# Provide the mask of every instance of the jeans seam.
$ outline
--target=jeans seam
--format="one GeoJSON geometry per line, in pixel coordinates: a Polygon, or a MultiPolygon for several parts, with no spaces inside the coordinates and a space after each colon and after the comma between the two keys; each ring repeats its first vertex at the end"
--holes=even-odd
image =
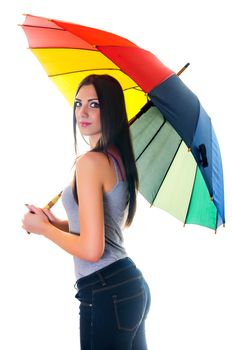
{"type": "Polygon", "coordinates": [[[80,302],[80,305],[88,307],[92,307],[93,305],[94,304],[84,302],[80,302]]]}
{"type": "Polygon", "coordinates": [[[118,298],[114,300],[114,303],[118,304],[118,303],[129,300],[133,299],[143,294],[144,294],[144,290],[141,290],[140,292],[132,296],[120,299],[118,299],[118,298]]]}
{"type": "Polygon", "coordinates": [[[106,291],[111,289],[122,285],[132,281],[142,279],[143,277],[144,276],[140,276],[138,277],[134,277],[122,282],[106,287],[101,288],[93,290],[93,291],[91,292],[96,293],[103,291],[106,291]]]}
{"type": "Polygon", "coordinates": [[[93,292],[92,294],[92,300],[91,315],[91,350],[94,350],[93,343],[93,338],[94,332],[93,328],[95,327],[93,327],[94,313],[94,309],[93,305],[94,307],[93,292]]]}
{"type": "MultiPolygon", "coordinates": [[[[120,322],[117,308],[116,303],[117,305],[120,301],[118,299],[117,301],[117,296],[114,295],[113,297],[114,311],[117,323],[117,325],[119,330],[128,331],[132,332],[133,331],[139,326],[143,319],[144,313],[143,314],[141,318],[134,327],[130,328],[124,327],[121,326],[121,322],[120,322]]],[[[141,292],[136,295],[137,296],[142,295],[143,302],[143,304],[145,299],[144,296],[144,291],[141,292]]],[[[132,297],[128,298],[123,298],[126,299],[132,299],[132,297]]],[[[120,300],[122,301],[123,299],[120,300]]]]}
{"type": "MultiPolygon", "coordinates": [[[[119,273],[128,269],[132,267],[135,267],[135,265],[131,265],[133,266],[128,266],[124,268],[122,268],[113,273],[110,274],[102,277],[104,277],[104,279],[107,279],[118,274],[119,273]]],[[[79,290],[83,290],[81,289],[89,287],[99,282],[101,281],[99,280],[97,281],[95,281],[91,283],[89,283],[80,288],[77,289],[79,290]]],[[[99,271],[101,270],[97,271],[95,272],[101,272],[99,271]]],[[[88,277],[87,275],[86,277],[88,277]]]]}

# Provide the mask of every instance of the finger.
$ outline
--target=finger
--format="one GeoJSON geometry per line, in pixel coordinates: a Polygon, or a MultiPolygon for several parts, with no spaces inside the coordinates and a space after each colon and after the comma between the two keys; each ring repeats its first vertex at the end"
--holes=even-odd
{"type": "Polygon", "coordinates": [[[22,226],[21,226],[23,230],[24,228],[25,232],[26,230],[29,235],[30,233],[27,229],[25,222],[25,215],[24,218],[22,221],[22,226]]]}
{"type": "Polygon", "coordinates": [[[36,214],[41,214],[43,212],[42,209],[37,207],[33,205],[29,205],[27,206],[30,211],[36,214]]]}
{"type": "Polygon", "coordinates": [[[49,220],[52,220],[54,216],[53,215],[50,211],[49,209],[42,209],[43,213],[47,216],[49,220]]]}
{"type": "Polygon", "coordinates": [[[34,206],[33,205],[25,204],[25,205],[30,212],[33,213],[34,211],[33,210],[34,206]]]}

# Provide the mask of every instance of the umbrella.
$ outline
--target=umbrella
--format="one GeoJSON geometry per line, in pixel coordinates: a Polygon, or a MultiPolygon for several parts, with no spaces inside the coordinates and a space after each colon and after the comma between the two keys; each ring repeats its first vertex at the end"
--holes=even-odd
{"type": "Polygon", "coordinates": [[[111,33],[97,29],[53,19],[26,15],[25,21],[22,26],[27,37],[30,48],[40,62],[50,78],[72,106],[78,83],[88,74],[110,74],[118,80],[123,88],[135,155],[140,181],[139,191],[146,198],[150,204],[163,209],[185,223],[202,225],[216,230],[220,225],[225,223],[223,171],[219,145],[210,119],[197,97],[182,81],[177,74],[167,67],[152,53],[139,47],[127,39],[111,33]]]}

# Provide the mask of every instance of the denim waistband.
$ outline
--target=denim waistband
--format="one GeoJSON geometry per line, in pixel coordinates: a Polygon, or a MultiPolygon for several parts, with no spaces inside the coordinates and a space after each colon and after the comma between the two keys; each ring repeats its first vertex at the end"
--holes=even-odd
{"type": "Polygon", "coordinates": [[[100,282],[102,286],[106,285],[105,279],[106,280],[110,278],[110,277],[114,276],[123,271],[127,269],[132,267],[136,267],[135,263],[133,262],[131,258],[127,257],[126,258],[120,259],[113,263],[91,274],[81,278],[77,280],[74,287],[79,290],[88,287],[97,283],[100,282]]]}

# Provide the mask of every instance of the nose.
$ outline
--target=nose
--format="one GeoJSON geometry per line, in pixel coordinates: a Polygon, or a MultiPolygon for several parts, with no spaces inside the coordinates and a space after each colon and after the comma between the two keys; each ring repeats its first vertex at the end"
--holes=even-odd
{"type": "Polygon", "coordinates": [[[80,119],[80,118],[85,117],[83,118],[88,118],[88,109],[86,105],[84,103],[82,106],[76,109],[76,117],[80,119]]]}

